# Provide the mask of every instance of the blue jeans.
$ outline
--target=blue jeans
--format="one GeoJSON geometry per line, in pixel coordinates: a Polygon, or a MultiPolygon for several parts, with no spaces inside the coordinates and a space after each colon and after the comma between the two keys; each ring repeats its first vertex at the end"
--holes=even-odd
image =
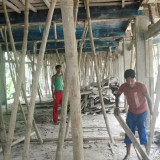
{"type": "MultiPolygon", "coordinates": [[[[148,141],[147,128],[147,122],[148,116],[148,112],[146,111],[140,114],[135,114],[129,111],[128,110],[128,114],[127,117],[126,122],[129,128],[130,128],[133,133],[134,134],[135,134],[136,128],[137,126],[139,137],[140,142],[142,145],[146,145],[148,141]]],[[[133,143],[132,142],[126,134],[125,137],[124,143],[129,144],[133,143]]]]}

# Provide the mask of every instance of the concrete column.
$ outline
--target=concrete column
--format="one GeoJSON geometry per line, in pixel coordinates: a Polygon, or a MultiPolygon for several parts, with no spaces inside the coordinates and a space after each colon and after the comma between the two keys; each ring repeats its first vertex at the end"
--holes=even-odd
{"type": "Polygon", "coordinates": [[[118,70],[119,76],[120,86],[123,82],[124,84],[124,59],[122,55],[119,55],[118,58],[118,70]]]}
{"type": "Polygon", "coordinates": [[[0,105],[7,105],[6,90],[6,86],[5,71],[5,67],[4,56],[4,52],[2,52],[1,48],[1,44],[0,46],[0,105]]]}
{"type": "Polygon", "coordinates": [[[124,65],[124,70],[129,69],[130,69],[131,55],[131,50],[130,52],[128,48],[130,44],[130,41],[125,41],[124,39],[123,44],[123,51],[124,65]]]}
{"type": "Polygon", "coordinates": [[[150,39],[148,40],[146,40],[146,75],[148,79],[149,77],[149,88],[148,88],[150,95],[153,101],[154,99],[154,90],[155,86],[154,82],[153,67],[154,67],[153,64],[153,50],[152,52],[153,46],[152,41],[154,40],[150,39]]]}
{"type": "Polygon", "coordinates": [[[143,82],[149,89],[149,80],[150,79],[146,78],[146,53],[145,44],[144,33],[147,31],[148,27],[149,21],[148,17],[144,16],[138,16],[135,21],[135,29],[136,43],[135,41],[136,47],[136,77],[137,81],[143,82]]]}

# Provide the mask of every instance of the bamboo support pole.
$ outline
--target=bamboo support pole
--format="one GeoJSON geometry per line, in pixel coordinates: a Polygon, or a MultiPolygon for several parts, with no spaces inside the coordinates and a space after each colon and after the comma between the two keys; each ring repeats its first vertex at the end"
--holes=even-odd
{"type": "Polygon", "coordinates": [[[88,64],[89,60],[88,53],[86,56],[85,66],[84,64],[85,68],[84,81],[84,87],[88,86],[87,85],[87,81],[88,73],[88,68],[89,62],[88,64]]]}
{"type": "Polygon", "coordinates": [[[85,54],[83,58],[82,72],[82,83],[83,81],[82,85],[83,89],[85,86],[85,72],[86,68],[84,67],[86,63],[86,58],[87,54],[85,54]]]}
{"type": "Polygon", "coordinates": [[[61,123],[59,131],[58,142],[56,151],[56,155],[55,160],[62,160],[62,154],[64,142],[65,137],[66,125],[67,109],[68,100],[69,94],[69,88],[67,80],[68,79],[67,76],[70,76],[66,70],[65,77],[64,90],[62,103],[61,112],[61,123]]]}
{"type": "MultiPolygon", "coordinates": [[[[33,126],[36,133],[36,135],[42,145],[43,141],[37,126],[35,120],[33,120],[33,126]]],[[[29,108],[29,104],[27,99],[26,92],[23,85],[22,84],[22,88],[23,94],[27,108],[28,109],[29,108]]],[[[10,63],[9,62],[9,67],[12,79],[14,87],[15,87],[16,84],[13,74],[10,63]]],[[[25,123],[26,124],[27,120],[26,122],[26,118],[25,113],[21,104],[20,105],[20,101],[19,100],[19,105],[21,109],[22,113],[25,123]]],[[[11,57],[7,51],[8,55],[8,58],[12,58],[11,57]]]]}
{"type": "Polygon", "coordinates": [[[82,121],[81,116],[80,91],[79,79],[78,68],[78,57],[76,41],[75,32],[74,22],[73,11],[73,1],[71,0],[61,0],[61,4],[62,18],[64,34],[65,48],[65,53],[67,70],[69,75],[67,80],[69,84],[69,100],[70,104],[71,120],[72,135],[73,143],[73,159],[76,160],[84,160],[83,145],[83,140],[82,121]]]}
{"type": "Polygon", "coordinates": [[[155,22],[154,16],[153,13],[152,4],[148,4],[149,15],[151,23],[152,24],[156,23],[155,22]]]}
{"type": "MultiPolygon", "coordinates": [[[[26,0],[25,5],[25,10],[24,15],[25,19],[24,26],[24,33],[23,42],[22,51],[20,67],[18,67],[18,73],[17,80],[15,88],[16,93],[15,96],[13,104],[13,107],[11,115],[9,127],[9,131],[8,135],[7,142],[5,150],[4,157],[5,160],[9,160],[10,159],[11,149],[11,145],[13,140],[15,127],[16,121],[17,111],[19,104],[19,99],[21,87],[23,79],[25,59],[25,57],[27,49],[28,32],[28,21],[29,9],[28,11],[29,5],[29,0],[26,0]]],[[[8,24],[10,24],[9,19],[8,17],[8,24]]],[[[9,35],[12,37],[13,38],[11,35],[13,34],[9,35]]],[[[13,43],[14,40],[11,42],[13,43]]],[[[6,13],[5,13],[6,15],[8,14],[6,13]]],[[[9,31],[11,29],[10,27],[9,31]]],[[[14,46],[15,48],[14,44],[12,44],[14,46]]]]}
{"type": "MultiPolygon", "coordinates": [[[[110,140],[110,137],[105,137],[107,136],[103,137],[83,137],[83,142],[88,141],[94,141],[101,140],[99,141],[104,140],[110,140]]],[[[46,138],[48,139],[44,139],[44,142],[57,142],[59,138],[46,138]]],[[[124,138],[124,136],[113,136],[114,139],[118,141],[122,141],[124,138]]],[[[64,142],[65,140],[65,142],[67,141],[71,141],[74,139],[70,138],[65,138],[64,142]]],[[[36,139],[31,139],[31,142],[38,142],[38,140],[36,139]]]]}
{"type": "MultiPolygon", "coordinates": [[[[57,43],[57,39],[58,41],[57,36],[57,27],[56,22],[52,23],[54,24],[54,33],[55,43],[57,43]]],[[[59,65],[61,62],[60,56],[58,52],[58,49],[56,49],[56,53],[58,60],[59,65]]]]}
{"type": "Polygon", "coordinates": [[[47,67],[47,60],[46,57],[43,64],[44,74],[45,86],[46,96],[47,96],[49,89],[48,80],[48,76],[47,72],[48,74],[47,67]]]}
{"type": "Polygon", "coordinates": [[[129,137],[134,145],[137,149],[141,155],[143,159],[148,160],[150,160],[148,156],[144,150],[142,148],[138,142],[136,138],[132,132],[124,121],[120,115],[116,116],[115,116],[118,121],[126,133],[128,137],[129,137]]]}
{"type": "Polygon", "coordinates": [[[35,105],[35,100],[37,92],[37,88],[38,82],[40,75],[41,67],[42,69],[44,55],[47,41],[52,18],[56,2],[56,0],[52,0],[51,3],[48,13],[47,17],[46,22],[45,28],[43,34],[42,41],[41,45],[40,50],[37,61],[36,70],[34,77],[32,91],[30,103],[29,111],[27,119],[27,123],[26,127],[25,138],[23,154],[23,160],[29,160],[29,150],[30,140],[30,136],[32,125],[34,111],[35,105]]]}
{"type": "Polygon", "coordinates": [[[4,152],[7,139],[5,126],[4,122],[3,113],[2,107],[0,104],[0,136],[1,144],[3,152],[3,156],[4,154],[4,152]]]}
{"type": "MultiPolygon", "coordinates": [[[[11,67],[10,61],[9,63],[9,68],[11,76],[13,83],[15,89],[16,85],[16,81],[14,75],[13,70],[16,70],[15,66],[13,67],[11,67]]],[[[33,121],[34,130],[35,130],[37,138],[38,138],[41,144],[43,143],[43,140],[42,139],[39,131],[35,121],[33,121]]],[[[25,99],[25,102],[28,110],[29,106],[27,98],[25,89],[23,84],[24,84],[24,81],[22,85],[21,87],[24,99],[25,99]]],[[[9,59],[11,60],[12,58],[10,54],[9,53],[7,38],[6,31],[4,35],[4,40],[6,45],[8,58],[9,59]]],[[[20,102],[19,100],[19,105],[21,109],[22,113],[25,123],[26,123],[26,117],[23,109],[20,103],[20,102]]]]}
{"type": "Polygon", "coordinates": [[[105,77],[107,65],[108,57],[108,52],[106,52],[106,57],[105,58],[103,71],[102,79],[106,78],[105,77]]]}
{"type": "Polygon", "coordinates": [[[151,121],[150,131],[149,135],[149,139],[147,147],[147,152],[149,156],[151,148],[151,147],[153,140],[155,127],[157,116],[158,118],[159,113],[158,108],[159,110],[160,98],[160,93],[159,95],[160,91],[160,80],[159,82],[160,76],[160,64],[158,68],[158,73],[156,87],[155,94],[156,92],[156,97],[154,105],[152,118],[151,121]]]}
{"type": "MultiPolygon", "coordinates": [[[[33,60],[29,55],[30,62],[31,60],[32,68],[32,86],[33,84],[33,79],[35,71],[35,55],[37,51],[37,43],[35,42],[33,46],[33,60]]],[[[40,86],[38,82],[38,86],[37,90],[39,98],[39,101],[42,102],[40,90],[40,86]]]]}
{"type": "Polygon", "coordinates": [[[21,104],[19,103],[20,108],[24,119],[25,125],[27,121],[26,118],[24,110],[21,104]]]}
{"type": "Polygon", "coordinates": [[[86,86],[90,85],[89,84],[89,77],[90,63],[90,55],[88,54],[87,58],[86,71],[86,86]]]}
{"type": "Polygon", "coordinates": [[[114,143],[114,140],[112,136],[108,122],[108,119],[106,113],[103,99],[103,95],[102,94],[100,81],[98,71],[97,55],[95,49],[93,37],[92,28],[91,20],[90,15],[89,5],[89,1],[87,0],[85,0],[86,2],[87,16],[89,28],[90,39],[92,48],[93,55],[95,68],[96,75],[97,77],[98,87],[100,99],[101,104],[104,118],[107,130],[110,137],[111,142],[114,143]]]}
{"type": "Polygon", "coordinates": [[[94,68],[94,61],[92,56],[92,62],[91,71],[91,75],[90,82],[94,82],[94,76],[95,74],[94,71],[95,73],[94,68]]]}
{"type": "Polygon", "coordinates": [[[108,79],[108,86],[110,83],[110,79],[112,75],[112,51],[110,46],[109,48],[109,56],[108,54],[109,58],[109,66],[108,79]]]}
{"type": "Polygon", "coordinates": [[[71,120],[71,115],[69,111],[68,118],[68,122],[66,128],[65,135],[65,139],[68,137],[69,133],[69,128],[71,120]]]}
{"type": "Polygon", "coordinates": [[[82,36],[81,40],[82,39],[80,43],[79,56],[78,62],[79,64],[79,68],[80,68],[82,56],[82,51],[85,40],[88,29],[87,21],[85,21],[84,24],[84,28],[82,36]]]}
{"type": "Polygon", "coordinates": [[[7,11],[6,5],[7,1],[8,0],[2,0],[3,4],[2,2],[3,5],[4,13],[7,26],[9,32],[9,36],[10,40],[13,53],[15,57],[15,60],[18,68],[18,57],[17,52],[15,46],[14,38],[13,37],[12,30],[9,18],[7,11]]]}
{"type": "Polygon", "coordinates": [[[79,6],[79,0],[74,0],[74,4],[73,11],[74,19],[75,27],[77,22],[77,17],[79,6]]]}

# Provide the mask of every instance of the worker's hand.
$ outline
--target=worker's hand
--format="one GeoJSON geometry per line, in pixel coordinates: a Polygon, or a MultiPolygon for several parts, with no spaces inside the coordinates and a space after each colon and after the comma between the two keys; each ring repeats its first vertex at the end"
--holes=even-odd
{"type": "Polygon", "coordinates": [[[120,113],[120,111],[118,107],[116,107],[114,111],[114,113],[117,117],[120,113]]]}
{"type": "Polygon", "coordinates": [[[54,94],[52,96],[54,101],[56,98],[54,94]]]}

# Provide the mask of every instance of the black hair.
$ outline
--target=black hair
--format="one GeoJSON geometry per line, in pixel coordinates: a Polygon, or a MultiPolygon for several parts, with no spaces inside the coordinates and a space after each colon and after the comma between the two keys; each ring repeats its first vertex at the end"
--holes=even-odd
{"type": "Polygon", "coordinates": [[[62,65],[56,65],[55,68],[56,70],[62,67],[60,66],[62,65]]]}
{"type": "Polygon", "coordinates": [[[136,74],[135,76],[135,71],[132,69],[127,69],[124,73],[124,78],[126,79],[130,77],[133,78],[135,78],[136,74]]]}

